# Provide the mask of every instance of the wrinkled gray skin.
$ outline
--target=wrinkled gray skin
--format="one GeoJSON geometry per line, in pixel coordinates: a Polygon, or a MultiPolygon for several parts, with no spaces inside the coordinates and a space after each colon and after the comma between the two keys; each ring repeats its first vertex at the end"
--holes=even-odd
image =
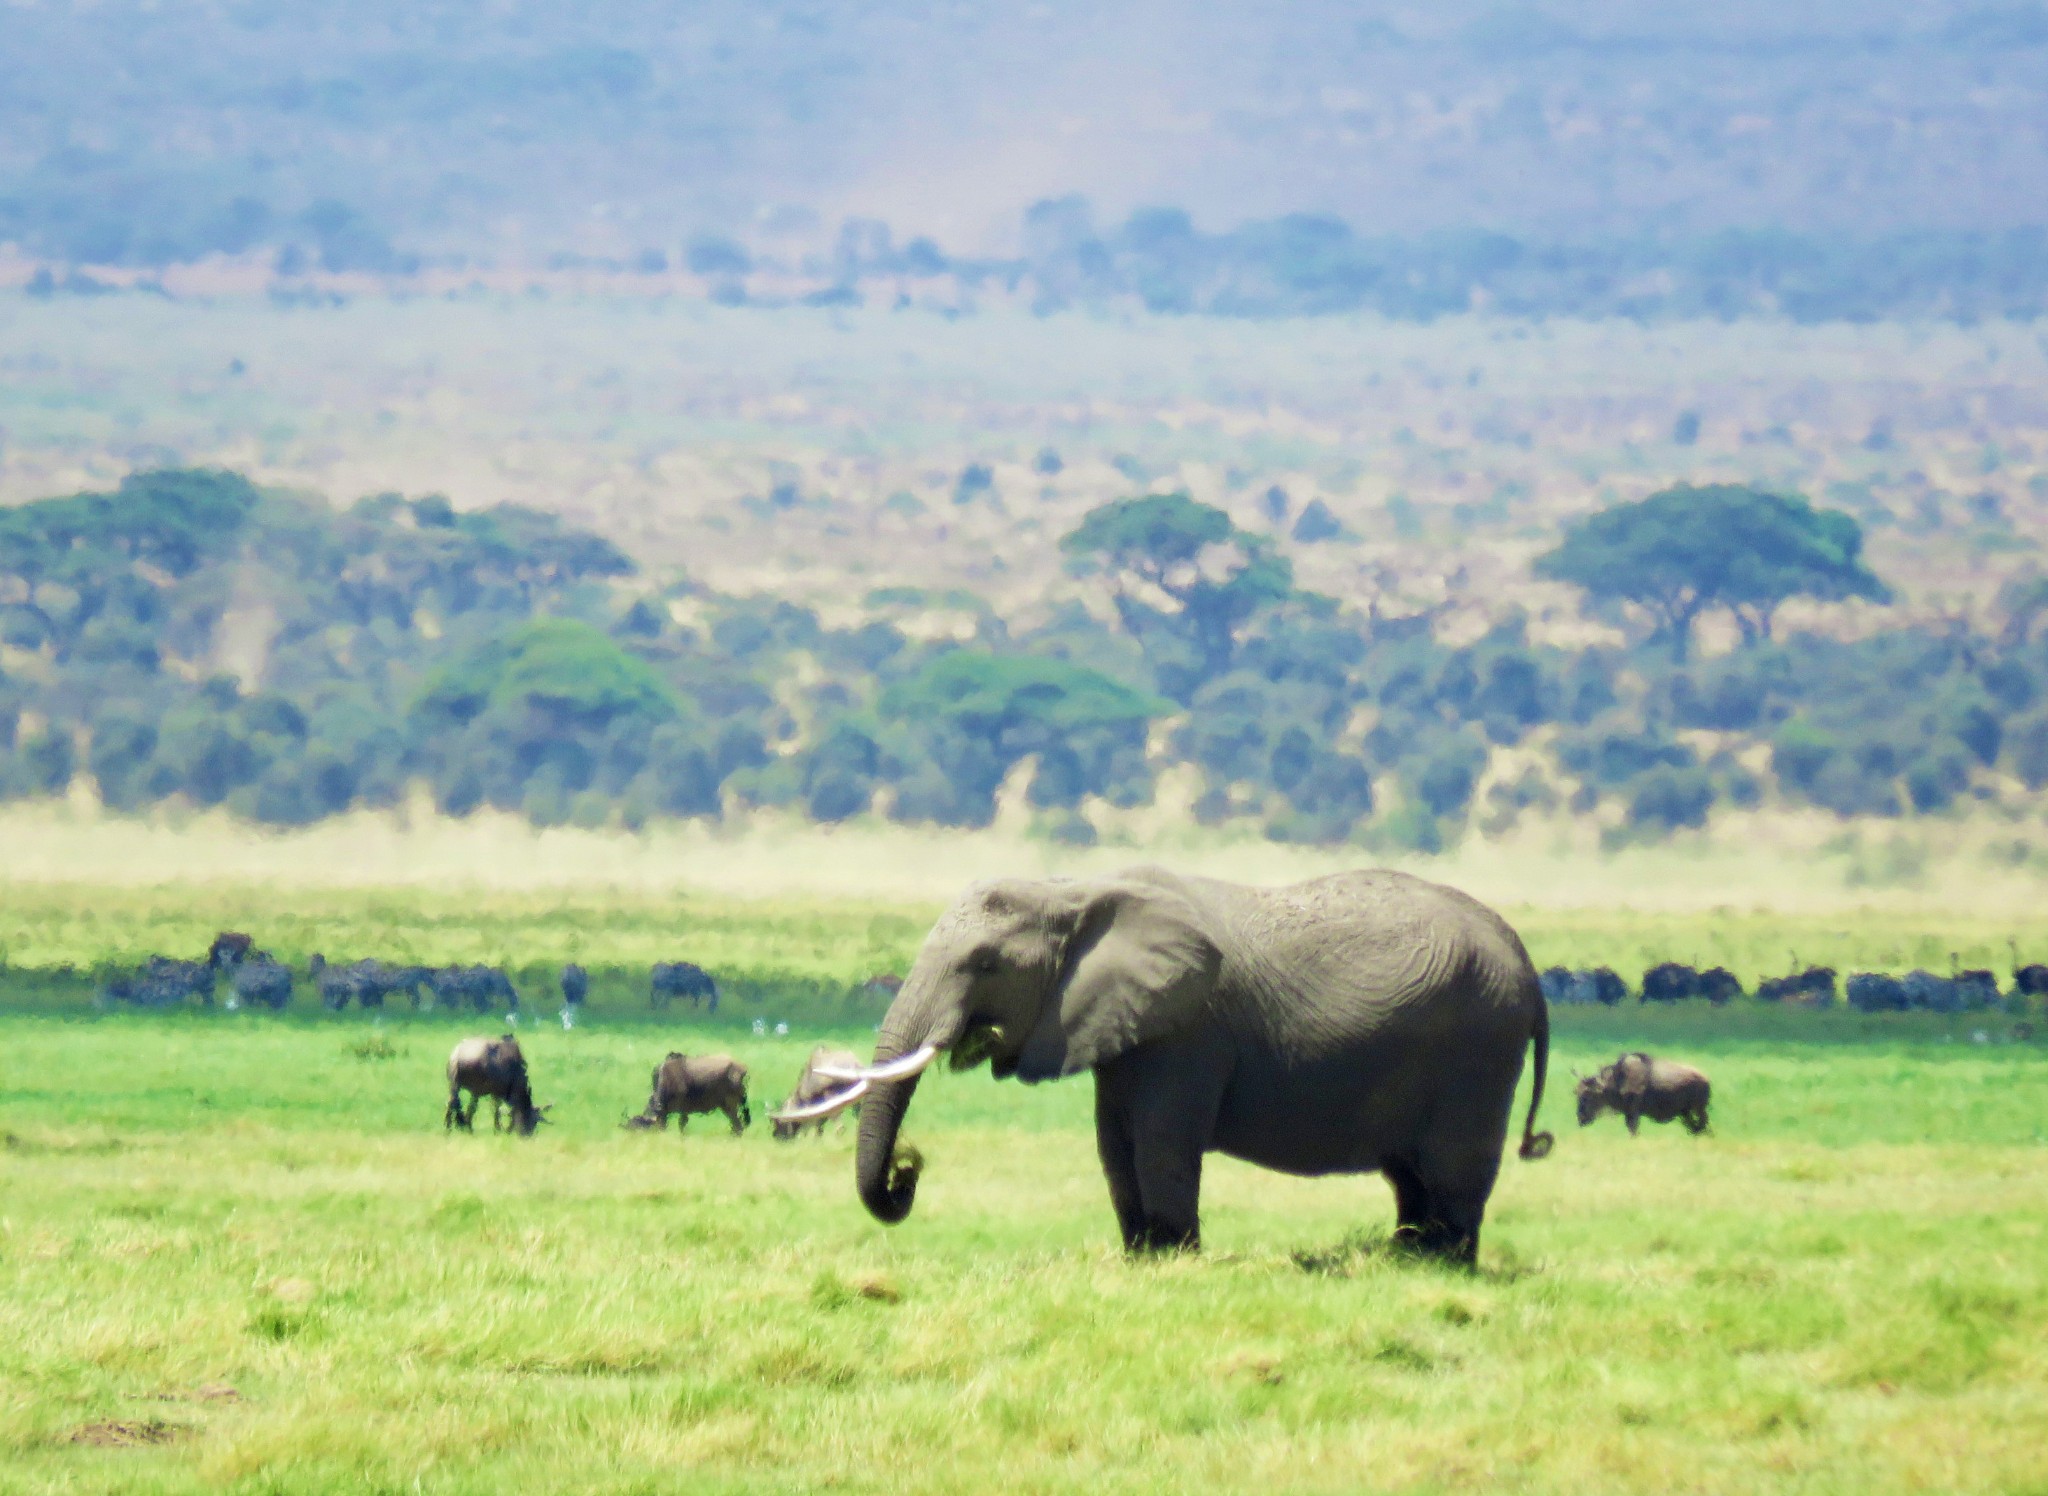
{"type": "Polygon", "coordinates": [[[522,1136],[530,1136],[544,1119],[545,1109],[534,1106],[526,1065],[515,1037],[509,1034],[497,1039],[471,1038],[456,1044],[448,1063],[449,1100],[444,1115],[444,1129],[458,1126],[470,1132],[478,1104],[486,1096],[493,1100],[493,1131],[499,1131],[506,1107],[510,1109],[512,1130],[522,1136]],[[460,1093],[466,1089],[472,1097],[466,1110],[461,1105],[460,1093]]]}
{"type": "Polygon", "coordinates": [[[752,1121],[746,1088],[747,1068],[727,1054],[692,1057],[671,1051],[652,1074],[650,1099],[642,1113],[627,1119],[623,1125],[637,1129],[663,1129],[669,1116],[677,1117],[679,1137],[690,1115],[717,1111],[725,1115],[735,1136],[740,1135],[752,1121]]]}
{"type": "MultiPolygon", "coordinates": [[[[812,1052],[794,1090],[783,1104],[783,1111],[808,1105],[847,1088],[850,1082],[829,1078],[817,1073],[821,1065],[843,1070],[859,1068],[860,1061],[851,1051],[817,1046],[812,1052]]],[[[830,1117],[821,1116],[811,1121],[772,1119],[772,1135],[778,1141],[794,1140],[808,1126],[813,1127],[817,1136],[822,1136],[830,1117]]],[[[858,1116],[860,1105],[857,1101],[847,1111],[858,1116]]]]}
{"type": "MultiPolygon", "coordinates": [[[[987,1061],[994,1076],[1034,1082],[1094,1071],[1098,1151],[1127,1251],[1197,1247],[1203,1155],[1214,1150],[1291,1175],[1383,1172],[1395,1193],[1400,1236],[1417,1248],[1455,1261],[1473,1261],[1527,1046],[1535,1043],[1537,1083],[1521,1145],[1522,1157],[1541,1157],[1552,1140],[1532,1131],[1547,1059],[1547,1012],[1522,942],[1498,916],[1464,894],[1391,871],[1354,872],[1269,890],[1139,868],[1106,880],[1001,881],[972,887],[934,928],[880,1030],[877,1065],[932,1043],[960,1070],[987,1061]]],[[[873,1083],[861,1122],[856,1168],[859,1196],[878,1220],[900,1223],[912,1209],[920,1161],[897,1137],[918,1078],[873,1083]]]]}
{"type": "Polygon", "coordinates": [[[1593,1076],[1581,1077],[1575,1089],[1579,1124],[1588,1125],[1608,1109],[1622,1115],[1632,1136],[1637,1134],[1642,1117],[1662,1124],[1681,1119],[1692,1135],[1707,1131],[1711,1087],[1706,1077],[1697,1069],[1637,1052],[1623,1055],[1593,1076]]]}

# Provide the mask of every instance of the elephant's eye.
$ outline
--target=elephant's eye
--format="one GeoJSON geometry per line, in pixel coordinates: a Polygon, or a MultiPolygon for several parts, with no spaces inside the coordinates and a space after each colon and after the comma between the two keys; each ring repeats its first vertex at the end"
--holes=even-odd
{"type": "Polygon", "coordinates": [[[977,953],[972,962],[972,969],[976,972],[982,974],[992,973],[998,969],[999,959],[996,953],[991,950],[977,953]]]}

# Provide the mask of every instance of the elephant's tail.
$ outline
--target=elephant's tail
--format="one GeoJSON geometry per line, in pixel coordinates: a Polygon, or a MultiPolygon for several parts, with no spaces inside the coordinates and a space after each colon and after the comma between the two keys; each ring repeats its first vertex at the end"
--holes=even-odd
{"type": "Polygon", "coordinates": [[[1533,1036],[1534,1064],[1533,1090],[1525,1122],[1524,1135],[1519,1148],[1519,1157],[1524,1160],[1542,1159],[1552,1150],[1555,1140],[1551,1132],[1534,1132],[1534,1121],[1542,1101],[1546,1079],[1549,1044],[1548,1003],[1539,994],[1533,1036]]]}

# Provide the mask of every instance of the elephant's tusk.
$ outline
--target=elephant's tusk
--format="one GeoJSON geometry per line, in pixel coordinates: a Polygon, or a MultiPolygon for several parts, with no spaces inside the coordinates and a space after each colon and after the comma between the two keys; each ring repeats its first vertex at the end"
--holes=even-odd
{"type": "Polygon", "coordinates": [[[930,1066],[941,1052],[936,1045],[926,1044],[909,1054],[879,1065],[855,1068],[850,1070],[825,1066],[817,1067],[812,1073],[828,1079],[846,1081],[892,1081],[917,1075],[930,1066]]]}
{"type": "Polygon", "coordinates": [[[819,1100],[801,1106],[789,1107],[771,1114],[771,1121],[792,1122],[815,1120],[834,1116],[859,1100],[869,1088],[867,1080],[861,1080],[842,1091],[833,1093],[819,1100]]]}

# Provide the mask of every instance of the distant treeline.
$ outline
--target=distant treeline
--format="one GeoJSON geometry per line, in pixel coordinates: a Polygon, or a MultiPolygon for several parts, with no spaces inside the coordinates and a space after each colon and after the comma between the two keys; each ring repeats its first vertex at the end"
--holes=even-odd
{"type": "MultiPolygon", "coordinates": [[[[1337,217],[1297,214],[1206,233],[1177,208],[1146,209],[1114,225],[1098,226],[1085,200],[1068,198],[1035,205],[1024,218],[1024,253],[1014,258],[960,257],[922,236],[901,244],[886,223],[856,219],[843,226],[833,251],[788,262],[717,234],[621,260],[557,254],[551,269],[649,276],[691,272],[712,299],[731,305],[941,305],[963,311],[993,295],[1021,299],[1037,311],[1134,306],[1162,314],[1264,318],[1363,313],[1419,322],[1472,311],[1526,317],[1669,319],[1783,316],[1800,322],[2031,319],[2048,310],[2048,230],[1922,231],[1871,237],[1732,230],[1696,236],[1548,241],[1474,230],[1405,237],[1360,235],[1337,217]]],[[[78,265],[162,268],[218,254],[269,253],[283,293],[309,272],[362,272],[402,280],[422,269],[421,257],[400,247],[402,234],[337,201],[288,215],[249,199],[149,213],[147,226],[126,224],[121,198],[40,206],[34,196],[0,197],[0,242],[12,240],[61,264],[36,272],[27,289],[33,297],[101,292],[110,286],[78,265]]]]}
{"type": "Polygon", "coordinates": [[[1090,840],[1103,807],[1145,805],[1171,765],[1199,776],[1198,819],[1253,824],[1275,839],[1438,848],[1473,826],[1497,831],[1531,810],[1596,815],[1618,837],[1654,837],[1703,822],[1715,806],[1778,799],[1850,815],[1934,814],[1973,798],[2012,800],[2048,785],[2048,584],[2008,587],[1996,632],[1903,626],[1854,643],[1774,629],[1776,603],[1792,597],[1884,599],[1850,518],[1745,489],[1677,490],[1575,527],[1542,568],[1641,626],[1628,646],[1567,649],[1532,642],[1513,607],[1472,643],[1444,643],[1426,618],[1386,619],[1302,589],[1271,541],[1180,494],[1122,500],[1096,510],[1061,544],[1093,607],[1076,599],[1027,629],[980,609],[972,639],[921,642],[907,615],[975,603],[897,588],[870,596],[866,623],[837,629],[786,600],[728,597],[647,577],[611,543],[528,509],[457,512],[443,499],[379,495],[344,508],[258,489],[230,472],[177,470],[0,511],[0,797],[56,796],[90,786],[116,811],[191,803],[282,826],[401,801],[418,784],[450,815],[495,805],[544,824],[625,825],[777,805],[826,823],[866,814],[949,827],[986,824],[1003,784],[1029,762],[1027,797],[1049,835],[1090,840]],[[1723,608],[1743,622],[1744,647],[1711,659],[1687,652],[1695,618],[1723,608]]]}

